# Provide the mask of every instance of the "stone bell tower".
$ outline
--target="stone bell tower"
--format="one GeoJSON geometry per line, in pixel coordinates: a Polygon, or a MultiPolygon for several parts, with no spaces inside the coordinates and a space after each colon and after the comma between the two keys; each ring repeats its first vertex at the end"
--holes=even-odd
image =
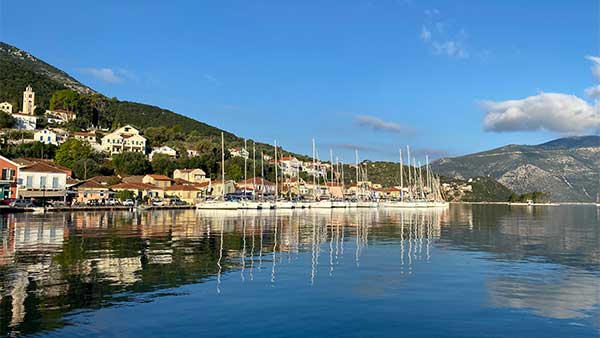
{"type": "Polygon", "coordinates": [[[32,89],[31,85],[28,85],[23,93],[23,97],[22,114],[27,115],[34,115],[35,105],[34,103],[35,99],[35,94],[32,89]]]}

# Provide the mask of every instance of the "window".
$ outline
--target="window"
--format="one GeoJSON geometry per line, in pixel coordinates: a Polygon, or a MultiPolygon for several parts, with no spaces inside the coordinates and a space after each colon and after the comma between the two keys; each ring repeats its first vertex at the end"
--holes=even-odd
{"type": "Polygon", "coordinates": [[[26,187],[28,188],[32,188],[33,184],[33,176],[29,175],[26,178],[26,187]]]}
{"type": "Polygon", "coordinates": [[[47,178],[46,176],[41,176],[40,179],[40,188],[44,189],[46,188],[46,184],[47,178]]]}
{"type": "Polygon", "coordinates": [[[54,189],[58,189],[59,187],[59,181],[58,177],[53,177],[52,180],[52,188],[54,189]]]}

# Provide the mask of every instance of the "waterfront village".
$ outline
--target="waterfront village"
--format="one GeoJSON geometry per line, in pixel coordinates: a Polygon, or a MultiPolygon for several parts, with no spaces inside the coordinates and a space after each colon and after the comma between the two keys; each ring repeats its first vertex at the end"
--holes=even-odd
{"type": "MultiPolygon", "coordinates": [[[[244,168],[244,180],[211,179],[203,169],[198,167],[175,168],[170,175],[150,171],[142,174],[124,174],[98,175],[91,177],[75,177],[73,168],[59,163],[53,158],[43,157],[43,146],[59,147],[56,154],[68,142],[82,144],[114,161],[119,156],[129,153],[142,154],[151,162],[159,157],[174,160],[180,156],[193,157],[198,155],[197,149],[185,149],[185,155],[164,144],[154,144],[150,148],[146,138],[138,128],[129,124],[110,129],[92,128],[80,131],[68,131],[60,126],[77,119],[76,113],[65,109],[44,110],[45,126],[40,129],[38,124],[39,112],[36,108],[33,86],[27,86],[23,93],[22,110],[17,113],[9,102],[0,103],[0,113],[12,116],[12,128],[5,128],[4,133],[28,133],[29,137],[3,138],[3,148],[30,143],[40,143],[42,156],[23,156],[14,158],[0,157],[2,176],[0,182],[0,198],[8,204],[13,200],[29,201],[39,206],[49,204],[64,207],[110,205],[143,205],[148,206],[191,205],[221,196],[236,194],[247,196],[269,198],[279,195],[301,199],[309,196],[334,200],[345,200],[349,197],[373,200],[398,199],[411,193],[411,185],[385,187],[368,181],[362,171],[359,177],[359,163],[350,167],[356,169],[356,180],[347,185],[339,173],[339,163],[315,160],[303,161],[293,156],[283,156],[273,158],[273,154],[259,153],[260,159],[256,161],[256,152],[246,146],[228,148],[228,157],[246,160],[253,159],[254,168],[244,168]],[[276,167],[276,183],[265,179],[263,166],[276,167]],[[261,163],[261,168],[257,171],[256,162],[261,163]]],[[[423,196],[434,193],[435,188],[428,171],[426,187],[422,176],[420,192],[423,196]]],[[[419,182],[415,169],[413,180],[413,187],[419,182]]],[[[93,171],[90,164],[85,173],[93,171]]]]}

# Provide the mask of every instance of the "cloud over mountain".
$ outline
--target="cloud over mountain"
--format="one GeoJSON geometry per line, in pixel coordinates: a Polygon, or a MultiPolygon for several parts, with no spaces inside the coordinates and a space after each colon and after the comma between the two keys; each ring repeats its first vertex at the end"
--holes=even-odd
{"type": "MultiPolygon", "coordinates": [[[[483,123],[485,131],[500,132],[527,131],[537,131],[542,130],[561,133],[579,133],[600,127],[600,103],[592,104],[576,96],[560,93],[546,93],[542,93],[522,99],[499,101],[484,101],[480,104],[486,112],[483,123]]],[[[593,62],[591,71],[596,78],[600,79],[600,57],[586,56],[585,58],[593,62]]],[[[585,94],[591,98],[600,98],[600,84],[585,89],[585,94]]]]}
{"type": "Polygon", "coordinates": [[[597,106],[593,106],[576,96],[558,93],[540,93],[540,94],[521,99],[496,102],[492,101],[483,101],[482,106],[486,112],[484,120],[484,129],[488,131],[501,132],[524,131],[533,131],[544,130],[562,133],[581,132],[600,126],[600,115],[597,106]]]}

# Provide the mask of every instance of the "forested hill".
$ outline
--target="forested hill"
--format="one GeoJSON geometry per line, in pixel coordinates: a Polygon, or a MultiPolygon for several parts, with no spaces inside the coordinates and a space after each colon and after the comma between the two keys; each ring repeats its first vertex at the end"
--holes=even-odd
{"type": "MultiPolygon", "coordinates": [[[[141,103],[123,101],[108,98],[98,93],[89,87],[81,83],[67,73],[16,47],[0,42],[0,101],[7,101],[11,103],[16,111],[21,109],[23,91],[26,86],[31,84],[36,94],[36,104],[40,110],[50,109],[50,101],[53,94],[60,90],[69,89],[83,96],[92,97],[94,104],[85,111],[77,111],[78,115],[80,127],[86,127],[86,124],[93,124],[105,128],[111,128],[119,125],[130,124],[143,129],[150,127],[168,127],[177,126],[185,132],[195,131],[210,138],[219,137],[222,130],[166,109],[141,103]]],[[[225,132],[225,137],[229,143],[239,143],[239,139],[233,134],[225,132]]]]}

